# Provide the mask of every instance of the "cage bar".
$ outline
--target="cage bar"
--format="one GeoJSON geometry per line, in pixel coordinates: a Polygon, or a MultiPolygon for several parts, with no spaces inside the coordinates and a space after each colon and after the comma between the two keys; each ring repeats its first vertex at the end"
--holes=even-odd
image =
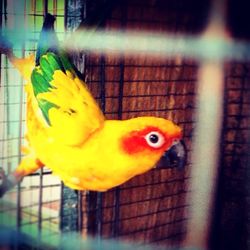
{"type": "MultiPolygon", "coordinates": [[[[82,220],[81,193],[80,191],[76,191],[69,188],[62,184],[62,190],[61,205],[60,203],[61,209],[61,221],[60,226],[62,231],[64,232],[81,231],[82,220]]],[[[66,19],[64,22],[64,26],[69,29],[76,28],[79,23],[75,24],[73,20],[77,17],[81,20],[85,17],[82,14],[82,10],[84,7],[84,3],[80,1],[68,0],[65,4],[65,13],[66,19]],[[73,5],[76,8],[72,8],[73,5]]]]}
{"type": "MultiPolygon", "coordinates": [[[[208,249],[208,239],[210,232],[211,215],[213,208],[214,197],[218,173],[219,153],[220,149],[219,145],[221,136],[220,136],[223,120],[224,77],[222,61],[218,60],[212,61],[203,61],[200,66],[198,90],[197,93],[197,124],[192,156],[191,186],[192,193],[189,198],[191,199],[190,215],[190,219],[187,225],[187,233],[185,245],[194,246],[204,249],[208,249]]],[[[204,36],[207,36],[216,34],[223,37],[225,33],[224,26],[224,12],[225,6],[224,1],[214,1],[211,10],[211,18],[207,28],[204,33],[204,36]]]]}
{"type": "MultiPolygon", "coordinates": [[[[137,177],[121,186],[104,193],[88,192],[76,192],[67,188],[54,179],[47,168],[27,176],[19,187],[8,194],[8,198],[14,197],[18,201],[12,205],[0,201],[0,216],[4,213],[10,215],[20,231],[31,231],[43,238],[47,235],[53,235],[56,247],[61,232],[79,232],[86,238],[88,234],[97,236],[100,248],[101,239],[115,238],[123,240],[157,244],[167,246],[191,245],[208,249],[208,236],[217,232],[220,243],[213,245],[222,249],[226,236],[231,235],[237,230],[227,230],[224,226],[239,223],[236,228],[241,230],[241,221],[226,218],[245,205],[242,198],[248,201],[247,190],[243,190],[242,177],[247,170],[243,167],[249,163],[247,152],[249,141],[245,136],[249,131],[247,109],[249,105],[248,97],[249,87],[249,43],[234,39],[230,40],[224,33],[225,15],[217,7],[209,20],[209,33],[198,33],[203,29],[206,3],[192,0],[196,7],[181,0],[155,1],[107,1],[103,0],[91,1],[68,0],[64,1],[26,1],[23,21],[30,27],[28,31],[21,28],[22,37],[10,33],[9,37],[25,43],[25,52],[34,51],[42,23],[44,13],[51,12],[57,16],[56,26],[61,41],[67,37],[63,46],[72,52],[72,57],[79,70],[85,74],[86,82],[108,118],[115,119],[125,119],[142,115],[153,115],[166,117],[181,125],[189,153],[187,168],[182,173],[175,170],[154,170],[142,176],[137,177]],[[97,7],[106,5],[107,9],[103,8],[102,25],[95,30],[78,29],[89,26],[85,19],[88,14],[95,18],[100,12],[97,7]],[[220,202],[213,197],[218,185],[218,192],[223,198],[220,202]],[[211,229],[210,224],[212,215],[218,221],[211,229]],[[221,166],[218,174],[217,161],[221,151],[221,166]],[[197,20],[193,8],[200,10],[197,20]],[[72,32],[72,36],[64,36],[65,32],[72,32]],[[203,18],[202,22],[195,26],[196,21],[203,18]],[[222,118],[226,127],[222,128],[222,118]],[[189,22],[193,24],[192,28],[188,27],[189,22]],[[228,60],[234,60],[229,63],[223,64],[228,60]],[[164,32],[170,29],[173,33],[164,32]],[[179,17],[180,13],[186,21],[179,17]],[[76,45],[72,47],[72,39],[76,45]],[[193,127],[195,134],[193,141],[193,127]],[[219,150],[219,143],[223,144],[219,150]]],[[[21,158],[21,153],[14,148],[23,141],[23,92],[18,92],[21,88],[20,82],[12,82],[12,66],[1,56],[1,87],[5,93],[0,103],[0,108],[5,112],[0,124],[4,131],[0,139],[2,156],[1,163],[10,171],[21,158]],[[15,109],[19,110],[18,117],[14,117],[11,113],[15,109]],[[18,134],[11,135],[16,125],[18,134]]],[[[1,0],[1,25],[5,27],[13,23],[10,17],[22,16],[21,9],[12,12],[6,7],[14,2],[1,0]]],[[[242,240],[238,234],[228,238],[227,250],[235,249],[242,240]]],[[[244,236],[248,230],[246,225],[241,231],[244,236]]],[[[246,211],[239,216],[243,222],[246,211]]]]}

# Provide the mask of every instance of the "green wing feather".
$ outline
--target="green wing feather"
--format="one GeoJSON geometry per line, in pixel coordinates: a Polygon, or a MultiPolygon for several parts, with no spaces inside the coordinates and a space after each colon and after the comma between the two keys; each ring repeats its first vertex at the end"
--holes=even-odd
{"type": "Polygon", "coordinates": [[[38,102],[39,107],[41,110],[44,117],[49,125],[51,125],[49,118],[48,113],[51,108],[58,108],[56,105],[43,99],[38,99],[37,94],[49,92],[53,87],[50,82],[53,81],[53,75],[56,70],[60,70],[65,73],[70,72],[71,77],[75,78],[76,77],[82,79],[81,73],[77,70],[75,66],[71,63],[68,57],[64,51],[59,49],[58,42],[54,28],[55,17],[50,14],[47,14],[44,21],[38,44],[36,59],[36,66],[32,73],[31,77],[31,81],[33,88],[34,94],[38,102]]]}
{"type": "MultiPolygon", "coordinates": [[[[48,92],[54,87],[50,84],[53,79],[54,72],[57,70],[61,70],[65,73],[69,70],[73,77],[78,77],[79,73],[75,68],[68,58],[65,53],[61,52],[59,56],[52,52],[51,51],[40,57],[39,65],[33,70],[31,77],[31,81],[35,97],[37,97],[38,94],[48,92]]],[[[38,104],[47,123],[50,125],[50,122],[48,114],[49,110],[54,107],[59,108],[54,104],[45,100],[36,98],[38,102],[38,104]]]]}
{"type": "Polygon", "coordinates": [[[58,108],[56,105],[43,99],[38,99],[37,94],[49,92],[53,88],[51,82],[53,79],[54,72],[57,70],[60,70],[64,72],[69,71],[71,72],[72,77],[77,77],[81,78],[80,74],[73,64],[70,61],[68,57],[65,52],[59,50],[58,41],[54,28],[55,17],[48,13],[45,18],[38,43],[38,46],[36,56],[36,66],[32,73],[31,77],[31,81],[33,88],[34,94],[38,102],[38,104],[47,123],[51,126],[48,114],[51,108],[58,108]]]}

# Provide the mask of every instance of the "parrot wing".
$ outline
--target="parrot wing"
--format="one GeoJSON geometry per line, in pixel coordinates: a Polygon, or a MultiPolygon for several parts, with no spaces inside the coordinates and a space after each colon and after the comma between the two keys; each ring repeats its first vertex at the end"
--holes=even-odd
{"type": "Polygon", "coordinates": [[[84,142],[93,132],[102,127],[104,120],[104,116],[88,89],[86,84],[81,79],[77,70],[63,51],[56,54],[52,52],[48,52],[41,56],[39,61],[39,65],[35,67],[31,75],[31,81],[34,95],[37,101],[50,134],[53,137],[60,140],[62,144],[71,145],[78,145],[84,142]]]}

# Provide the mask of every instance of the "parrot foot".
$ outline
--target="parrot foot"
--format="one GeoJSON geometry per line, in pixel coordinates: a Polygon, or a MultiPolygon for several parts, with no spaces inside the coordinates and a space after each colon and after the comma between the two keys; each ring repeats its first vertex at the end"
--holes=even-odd
{"type": "Polygon", "coordinates": [[[6,176],[5,172],[2,167],[1,169],[0,167],[0,198],[3,197],[4,194],[10,189],[14,186],[13,181],[11,179],[11,175],[10,177],[6,176]]]}
{"type": "Polygon", "coordinates": [[[13,46],[12,43],[7,40],[4,36],[0,35],[0,53],[2,53],[8,56],[10,56],[12,54],[12,50],[13,46]]]}

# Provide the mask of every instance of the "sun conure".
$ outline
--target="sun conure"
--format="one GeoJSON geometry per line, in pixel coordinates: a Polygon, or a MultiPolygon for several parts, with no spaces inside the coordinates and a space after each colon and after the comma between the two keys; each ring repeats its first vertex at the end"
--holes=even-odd
{"type": "Polygon", "coordinates": [[[65,52],[59,49],[54,29],[55,18],[48,13],[45,20],[40,37],[36,59],[32,56],[22,59],[17,58],[13,54],[11,46],[6,40],[1,42],[1,51],[6,54],[12,63],[20,72],[27,82],[25,89],[27,93],[27,115],[26,119],[27,131],[26,137],[27,145],[24,150],[25,154],[16,170],[8,176],[2,175],[3,181],[0,187],[0,195],[2,195],[24,177],[44,166],[49,167],[68,187],[79,190],[86,190],[105,191],[123,183],[135,176],[143,173],[158,165],[170,167],[184,164],[185,152],[184,146],[180,141],[182,135],[181,128],[170,121],[162,118],[152,117],[139,117],[127,120],[106,120],[98,105],[89,91],[79,72],[69,59],[65,52]]]}

